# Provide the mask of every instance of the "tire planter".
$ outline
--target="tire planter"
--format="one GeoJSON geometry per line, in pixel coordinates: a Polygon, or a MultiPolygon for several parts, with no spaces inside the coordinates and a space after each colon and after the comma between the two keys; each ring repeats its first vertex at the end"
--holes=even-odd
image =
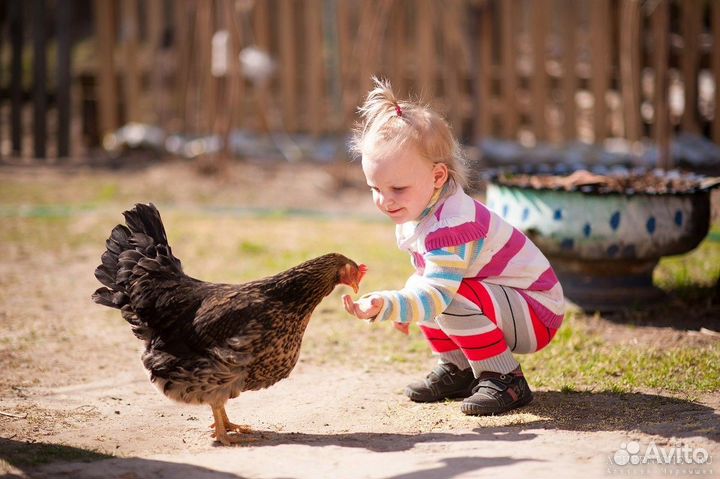
{"type": "Polygon", "coordinates": [[[509,186],[491,180],[487,186],[486,202],[489,207],[526,234],[546,254],[562,285],[566,297],[586,311],[610,312],[630,307],[641,307],[662,298],[664,292],[653,286],[652,273],[661,257],[685,253],[695,248],[708,233],[710,218],[710,189],[668,194],[616,193],[604,193],[542,189],[519,186],[509,186]]]}

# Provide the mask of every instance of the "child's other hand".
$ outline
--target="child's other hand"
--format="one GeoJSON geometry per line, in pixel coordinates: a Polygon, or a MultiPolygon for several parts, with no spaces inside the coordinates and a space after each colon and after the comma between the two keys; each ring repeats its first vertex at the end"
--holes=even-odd
{"type": "Polygon", "coordinates": [[[371,299],[367,298],[364,298],[356,302],[348,295],[344,295],[342,299],[345,308],[348,313],[355,316],[360,319],[374,319],[381,310],[384,304],[384,299],[377,297],[371,299]]]}

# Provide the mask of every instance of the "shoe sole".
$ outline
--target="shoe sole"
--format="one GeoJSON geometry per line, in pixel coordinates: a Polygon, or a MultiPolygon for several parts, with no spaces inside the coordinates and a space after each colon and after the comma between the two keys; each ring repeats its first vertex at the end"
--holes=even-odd
{"type": "Polygon", "coordinates": [[[464,399],[468,397],[472,394],[471,391],[463,391],[454,393],[440,397],[424,397],[415,393],[411,390],[405,388],[404,393],[412,402],[426,403],[439,402],[448,399],[464,399]]]}
{"type": "Polygon", "coordinates": [[[463,403],[461,406],[461,411],[467,415],[479,416],[500,414],[516,408],[524,406],[532,402],[534,398],[532,393],[526,398],[516,403],[512,403],[500,409],[484,407],[470,403],[463,403]]]}

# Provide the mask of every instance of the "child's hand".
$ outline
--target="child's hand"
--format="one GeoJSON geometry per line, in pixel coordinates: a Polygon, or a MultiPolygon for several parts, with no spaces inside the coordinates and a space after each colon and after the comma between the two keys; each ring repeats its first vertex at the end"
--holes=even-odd
{"type": "Polygon", "coordinates": [[[381,310],[384,304],[384,299],[377,297],[370,299],[362,299],[356,303],[349,295],[344,295],[342,299],[345,308],[348,313],[355,316],[360,319],[374,319],[381,310]]]}

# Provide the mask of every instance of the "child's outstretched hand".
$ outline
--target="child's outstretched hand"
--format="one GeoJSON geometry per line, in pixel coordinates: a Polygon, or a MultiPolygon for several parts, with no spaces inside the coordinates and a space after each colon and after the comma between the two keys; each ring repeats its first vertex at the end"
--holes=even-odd
{"type": "Polygon", "coordinates": [[[377,297],[370,299],[362,299],[356,302],[348,295],[344,295],[342,298],[345,309],[350,314],[355,316],[360,319],[374,319],[381,310],[384,304],[383,299],[377,297]]]}

